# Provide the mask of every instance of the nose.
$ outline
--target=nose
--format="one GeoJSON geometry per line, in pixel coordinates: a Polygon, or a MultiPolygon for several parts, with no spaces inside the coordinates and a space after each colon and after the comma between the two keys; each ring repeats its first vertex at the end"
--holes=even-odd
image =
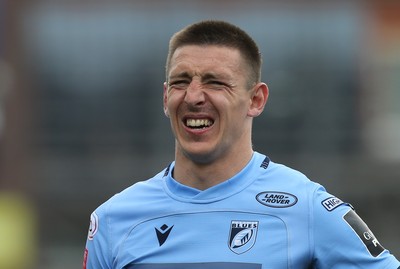
{"type": "Polygon", "coordinates": [[[187,104],[191,105],[196,106],[203,104],[205,101],[205,95],[204,90],[202,87],[201,83],[198,82],[194,80],[193,79],[186,89],[185,97],[184,100],[187,104]]]}

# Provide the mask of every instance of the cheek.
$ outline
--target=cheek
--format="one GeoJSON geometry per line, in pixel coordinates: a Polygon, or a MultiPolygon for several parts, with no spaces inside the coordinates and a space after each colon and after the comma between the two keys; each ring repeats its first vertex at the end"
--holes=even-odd
{"type": "Polygon", "coordinates": [[[168,93],[168,95],[164,97],[164,109],[168,115],[170,117],[174,117],[179,106],[182,103],[183,95],[182,93],[175,91],[168,93]]]}
{"type": "Polygon", "coordinates": [[[227,117],[228,121],[228,123],[231,127],[231,128],[236,130],[240,130],[245,128],[245,123],[247,122],[248,118],[248,103],[245,101],[241,102],[238,102],[234,104],[230,104],[229,109],[227,109],[225,117],[227,117]]]}

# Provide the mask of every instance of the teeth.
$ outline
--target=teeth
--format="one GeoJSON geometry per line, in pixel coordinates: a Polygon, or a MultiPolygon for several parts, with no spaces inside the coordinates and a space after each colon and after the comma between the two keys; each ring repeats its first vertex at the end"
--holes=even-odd
{"type": "Polygon", "coordinates": [[[201,127],[205,127],[210,126],[212,125],[212,121],[207,119],[187,119],[186,121],[186,125],[190,127],[197,127],[197,128],[201,127]]]}

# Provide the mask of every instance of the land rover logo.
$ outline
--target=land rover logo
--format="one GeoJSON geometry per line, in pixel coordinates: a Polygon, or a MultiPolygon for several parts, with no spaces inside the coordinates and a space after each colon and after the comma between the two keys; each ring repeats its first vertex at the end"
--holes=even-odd
{"type": "Polygon", "coordinates": [[[261,204],[269,207],[280,208],[290,207],[296,204],[298,200],[297,197],[291,194],[283,192],[273,192],[267,191],[269,192],[262,192],[258,194],[257,193],[256,200],[261,204]]]}

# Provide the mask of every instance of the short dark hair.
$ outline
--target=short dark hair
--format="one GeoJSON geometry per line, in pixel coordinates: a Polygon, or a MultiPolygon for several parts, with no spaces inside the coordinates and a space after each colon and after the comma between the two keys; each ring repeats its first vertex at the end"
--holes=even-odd
{"type": "Polygon", "coordinates": [[[169,45],[169,49],[166,64],[166,69],[167,81],[168,79],[168,72],[172,56],[178,48],[187,45],[212,45],[223,46],[238,49],[241,54],[247,62],[250,68],[249,85],[260,81],[261,77],[261,72],[262,58],[258,47],[254,40],[242,29],[234,25],[227,22],[215,20],[208,20],[206,21],[202,21],[189,25],[173,35],[170,40],[169,45]]]}

